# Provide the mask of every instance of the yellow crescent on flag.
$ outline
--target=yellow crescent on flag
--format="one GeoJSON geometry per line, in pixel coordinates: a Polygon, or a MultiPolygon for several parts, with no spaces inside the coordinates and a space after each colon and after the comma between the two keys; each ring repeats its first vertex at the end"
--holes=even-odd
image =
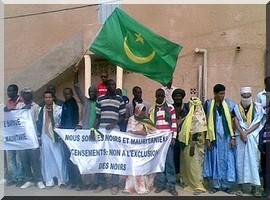
{"type": "Polygon", "coordinates": [[[150,62],[155,56],[155,51],[153,51],[150,55],[143,57],[141,57],[134,55],[127,44],[127,35],[124,40],[124,49],[127,56],[130,60],[138,64],[144,64],[150,62]]]}

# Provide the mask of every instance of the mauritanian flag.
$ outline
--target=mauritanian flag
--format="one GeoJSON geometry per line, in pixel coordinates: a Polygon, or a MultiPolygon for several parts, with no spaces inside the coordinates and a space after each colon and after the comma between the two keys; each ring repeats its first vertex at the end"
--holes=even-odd
{"type": "Polygon", "coordinates": [[[179,53],[182,48],[183,47],[166,39],[158,35],[142,25],[129,16],[123,11],[120,9],[116,8],[109,18],[105,22],[102,28],[89,49],[99,56],[103,57],[126,70],[143,74],[143,75],[164,85],[170,81],[174,72],[179,53]]]}

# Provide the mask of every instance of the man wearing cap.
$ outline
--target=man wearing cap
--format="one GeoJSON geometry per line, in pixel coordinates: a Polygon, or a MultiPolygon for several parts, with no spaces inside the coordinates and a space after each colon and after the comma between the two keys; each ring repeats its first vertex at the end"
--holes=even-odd
{"type": "Polygon", "coordinates": [[[254,195],[259,195],[257,188],[261,185],[260,181],[259,170],[259,148],[258,150],[259,134],[260,131],[263,127],[263,122],[262,122],[264,111],[261,105],[257,104],[252,101],[252,91],[251,87],[244,87],[240,89],[241,100],[239,104],[235,106],[234,110],[235,116],[234,120],[235,126],[236,146],[237,144],[236,153],[236,162],[237,182],[240,186],[240,195],[243,191],[243,184],[251,184],[252,188],[251,192],[254,195]]]}
{"type": "Polygon", "coordinates": [[[216,84],[213,89],[214,95],[214,99],[207,100],[205,103],[205,111],[207,115],[207,124],[208,128],[206,136],[207,149],[205,155],[203,170],[203,176],[208,179],[212,181],[212,189],[209,193],[214,193],[218,191],[223,190],[224,192],[231,193],[230,189],[232,184],[236,181],[235,164],[235,138],[233,129],[232,112],[234,108],[235,104],[230,100],[225,98],[225,86],[221,84],[216,84]]]}
{"type": "MultiPolygon", "coordinates": [[[[42,181],[41,167],[40,156],[40,148],[35,148],[37,149],[31,149],[23,150],[19,151],[19,155],[21,159],[22,165],[25,171],[25,177],[24,184],[19,188],[24,189],[25,189],[35,184],[36,184],[38,188],[42,189],[46,188],[45,187],[42,181]]],[[[33,101],[33,97],[32,90],[29,88],[24,88],[21,92],[21,94],[23,101],[18,104],[18,109],[30,109],[33,122],[36,130],[36,122],[38,118],[39,108],[39,106],[34,102],[33,101]]]]}

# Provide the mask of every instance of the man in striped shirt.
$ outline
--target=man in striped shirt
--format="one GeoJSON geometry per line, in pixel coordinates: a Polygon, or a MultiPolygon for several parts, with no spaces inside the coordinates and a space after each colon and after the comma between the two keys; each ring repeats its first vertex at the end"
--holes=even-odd
{"type": "Polygon", "coordinates": [[[165,165],[165,171],[161,173],[157,173],[156,178],[156,188],[155,193],[159,193],[164,190],[165,190],[166,186],[166,181],[167,179],[168,190],[171,195],[175,196],[179,195],[175,188],[176,182],[176,177],[174,159],[174,151],[173,147],[175,144],[177,133],[177,129],[175,109],[174,109],[173,105],[169,104],[166,103],[165,98],[165,94],[164,90],[160,88],[156,90],[156,102],[154,106],[149,110],[151,120],[152,120],[156,127],[156,128],[165,132],[172,132],[172,137],[171,144],[168,150],[165,165]]]}
{"type": "MultiPolygon", "coordinates": [[[[95,128],[104,128],[108,130],[111,130],[115,128],[119,129],[118,124],[120,122],[124,119],[126,110],[124,101],[123,100],[120,95],[116,95],[116,84],[114,80],[108,80],[107,83],[108,90],[106,94],[99,97],[98,96],[96,107],[96,117],[95,128]]],[[[97,182],[98,186],[95,192],[100,192],[105,189],[105,186],[106,182],[104,174],[97,174],[97,182]]],[[[114,196],[118,193],[119,181],[119,175],[113,174],[112,177],[112,185],[111,192],[114,196]]]]}

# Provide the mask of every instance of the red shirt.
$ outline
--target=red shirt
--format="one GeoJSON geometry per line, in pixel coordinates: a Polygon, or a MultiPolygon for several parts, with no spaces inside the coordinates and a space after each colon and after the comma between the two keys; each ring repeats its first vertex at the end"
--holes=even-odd
{"type": "Polygon", "coordinates": [[[106,85],[102,82],[103,83],[98,84],[97,89],[98,93],[98,97],[102,95],[105,95],[107,93],[107,89],[106,85]]]}
{"type": "Polygon", "coordinates": [[[163,107],[157,107],[156,120],[156,128],[160,130],[167,131],[171,131],[173,135],[173,138],[176,138],[177,136],[177,131],[176,116],[174,107],[170,104],[168,104],[168,110],[171,116],[171,127],[170,124],[166,121],[165,120],[165,109],[164,111],[163,107]]]}
{"type": "Polygon", "coordinates": [[[20,102],[22,102],[22,100],[20,96],[18,96],[16,100],[17,101],[13,101],[13,100],[9,98],[7,102],[6,106],[9,110],[12,109],[16,109],[17,108],[17,104],[20,102]]]}

